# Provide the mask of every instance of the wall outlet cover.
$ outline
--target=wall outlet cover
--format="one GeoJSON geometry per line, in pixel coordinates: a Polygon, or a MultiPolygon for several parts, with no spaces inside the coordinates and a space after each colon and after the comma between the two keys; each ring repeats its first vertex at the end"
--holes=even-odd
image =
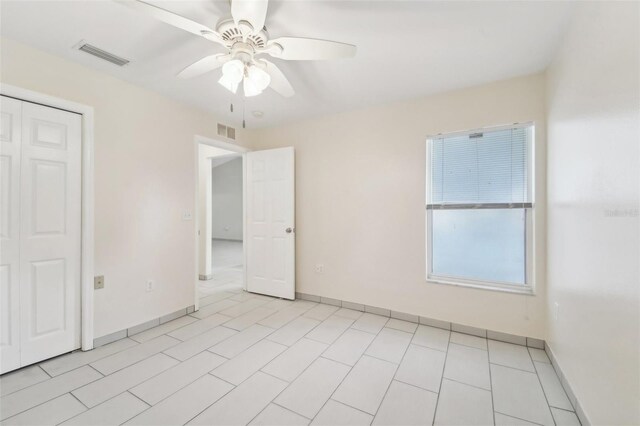
{"type": "Polygon", "coordinates": [[[94,279],[94,289],[103,289],[104,287],[104,276],[95,276],[94,279]]]}

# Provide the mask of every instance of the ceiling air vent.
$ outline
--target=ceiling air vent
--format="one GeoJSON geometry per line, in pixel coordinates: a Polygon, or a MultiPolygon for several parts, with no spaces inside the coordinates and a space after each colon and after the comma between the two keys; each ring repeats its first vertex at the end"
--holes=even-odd
{"type": "Polygon", "coordinates": [[[235,140],[235,128],[218,123],[217,128],[217,134],[220,136],[230,139],[235,140]]]}
{"type": "Polygon", "coordinates": [[[123,66],[129,63],[130,61],[126,59],[122,58],[98,48],[83,41],[77,45],[77,49],[84,52],[92,55],[96,57],[109,62],[118,66],[123,66]]]}

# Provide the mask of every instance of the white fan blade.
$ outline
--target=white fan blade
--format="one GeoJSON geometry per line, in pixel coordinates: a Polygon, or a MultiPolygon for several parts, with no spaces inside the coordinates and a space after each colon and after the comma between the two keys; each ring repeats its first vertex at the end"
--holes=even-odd
{"type": "Polygon", "coordinates": [[[266,60],[259,60],[263,63],[266,72],[270,75],[271,81],[269,87],[281,95],[285,97],[292,97],[295,93],[295,91],[286,77],[278,67],[274,64],[266,60]]]}
{"type": "Polygon", "coordinates": [[[142,1],[136,0],[114,0],[125,6],[145,14],[170,25],[196,35],[202,36],[210,40],[224,45],[222,38],[217,32],[203,25],[174,13],[142,1]]]}
{"type": "Polygon", "coordinates": [[[326,40],[305,38],[293,37],[280,37],[269,42],[269,45],[278,44],[283,49],[273,49],[267,51],[270,55],[281,59],[290,60],[322,60],[348,58],[355,56],[356,52],[356,46],[344,43],[326,40]]]}
{"type": "Polygon", "coordinates": [[[268,0],[231,0],[231,14],[236,25],[239,26],[241,21],[246,21],[251,25],[253,29],[252,33],[257,33],[263,29],[266,17],[268,5],[268,0]]]}
{"type": "Polygon", "coordinates": [[[230,59],[230,54],[214,54],[206,57],[198,61],[187,67],[178,74],[178,78],[185,79],[192,78],[214,70],[222,66],[226,62],[230,59]]]}

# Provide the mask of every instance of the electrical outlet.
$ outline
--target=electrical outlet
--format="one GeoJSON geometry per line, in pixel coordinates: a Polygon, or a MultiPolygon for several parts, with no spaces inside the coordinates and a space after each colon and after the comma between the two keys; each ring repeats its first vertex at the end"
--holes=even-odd
{"type": "Polygon", "coordinates": [[[193,217],[191,211],[184,211],[182,216],[182,220],[185,221],[191,221],[193,217]]]}
{"type": "Polygon", "coordinates": [[[556,321],[558,320],[559,312],[559,304],[558,302],[554,302],[554,306],[553,315],[554,320],[556,321]]]}
{"type": "Polygon", "coordinates": [[[94,289],[103,289],[104,287],[104,276],[95,276],[94,279],[94,289]]]}
{"type": "Polygon", "coordinates": [[[322,264],[316,264],[315,267],[315,272],[318,274],[322,274],[324,271],[324,265],[322,264]]]}
{"type": "Polygon", "coordinates": [[[151,292],[155,289],[154,282],[152,280],[148,280],[146,283],[146,292],[151,292]]]}

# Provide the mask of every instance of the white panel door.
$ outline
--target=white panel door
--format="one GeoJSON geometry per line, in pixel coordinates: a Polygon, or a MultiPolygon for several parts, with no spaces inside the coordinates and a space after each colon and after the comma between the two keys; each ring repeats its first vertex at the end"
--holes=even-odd
{"type": "Polygon", "coordinates": [[[246,213],[247,227],[245,239],[247,247],[246,272],[247,280],[247,291],[289,299],[295,299],[295,220],[294,151],[292,147],[250,152],[246,154],[246,196],[247,204],[246,213]]]}
{"type": "Polygon", "coordinates": [[[19,319],[20,287],[19,262],[20,240],[20,167],[21,145],[21,116],[22,102],[14,99],[2,96],[0,100],[0,236],[1,243],[0,252],[0,374],[20,367],[20,342],[19,319]]]}
{"type": "Polygon", "coordinates": [[[26,102],[22,103],[22,135],[20,204],[20,313],[21,365],[27,365],[80,347],[80,271],[81,241],[81,115],[26,102]]]}

